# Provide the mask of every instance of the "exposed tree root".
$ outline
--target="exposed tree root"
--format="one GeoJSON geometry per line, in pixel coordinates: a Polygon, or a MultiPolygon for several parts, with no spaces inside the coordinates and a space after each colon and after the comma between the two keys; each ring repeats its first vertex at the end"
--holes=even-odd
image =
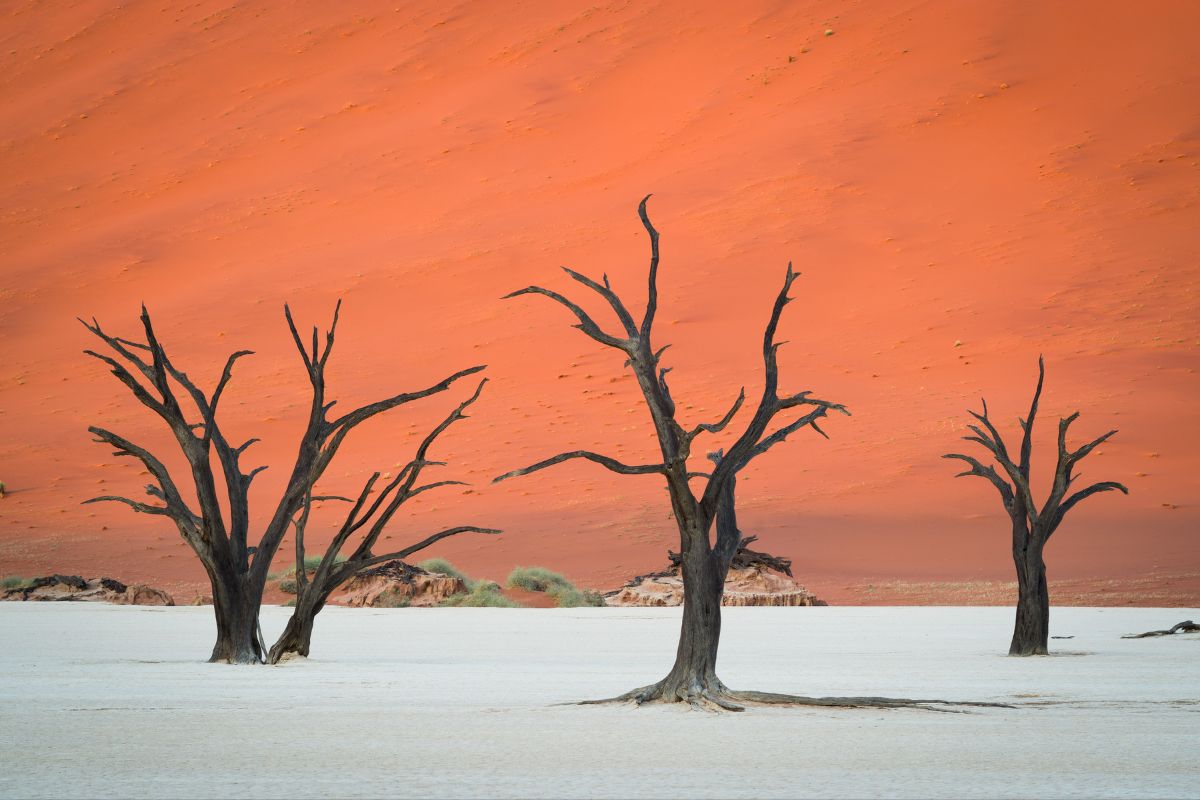
{"type": "Polygon", "coordinates": [[[1132,634],[1124,635],[1120,638],[1129,639],[1135,639],[1171,635],[1179,633],[1196,632],[1200,631],[1200,626],[1190,620],[1186,620],[1175,625],[1171,628],[1167,630],[1150,631],[1138,634],[1132,634]]]}
{"type": "Polygon", "coordinates": [[[907,708],[952,713],[966,713],[966,708],[1014,708],[1011,704],[988,702],[953,701],[937,699],[908,699],[881,697],[813,697],[765,692],[731,690],[718,681],[716,686],[705,687],[698,685],[678,688],[674,693],[666,691],[663,682],[639,688],[618,696],[604,699],[579,701],[573,705],[622,704],[631,703],[639,706],[652,703],[687,703],[692,709],[716,712],[726,711],[741,712],[748,706],[777,705],[799,707],[862,708],[882,709],[907,708]]]}

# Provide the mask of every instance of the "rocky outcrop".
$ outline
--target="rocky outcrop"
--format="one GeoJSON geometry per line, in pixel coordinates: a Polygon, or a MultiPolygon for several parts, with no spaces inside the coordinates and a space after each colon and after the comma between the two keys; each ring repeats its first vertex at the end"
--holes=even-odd
{"type": "Polygon", "coordinates": [[[344,585],[339,594],[331,598],[331,602],[352,607],[429,607],[438,605],[453,595],[464,594],[469,591],[465,581],[458,577],[428,571],[401,561],[395,560],[358,574],[344,585]]]}
{"type": "MultiPolygon", "coordinates": [[[[723,606],[821,606],[826,605],[791,576],[791,560],[749,550],[745,547],[757,537],[749,536],[742,541],[726,579],[722,601],[723,606]]],[[[607,606],[679,606],[683,600],[683,586],[677,554],[668,552],[671,565],[667,570],[636,577],[619,589],[603,595],[607,606]]]]}
{"type": "Polygon", "coordinates": [[[80,576],[56,575],[32,579],[22,586],[4,591],[0,599],[6,601],[69,601],[102,602],[127,605],[175,606],[173,598],[164,591],[142,584],[127,585],[111,578],[104,577],[88,580],[80,576]]]}

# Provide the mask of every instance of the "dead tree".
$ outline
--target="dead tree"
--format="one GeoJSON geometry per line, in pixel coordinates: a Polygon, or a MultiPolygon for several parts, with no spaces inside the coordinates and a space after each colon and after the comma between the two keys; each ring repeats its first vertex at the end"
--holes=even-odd
{"type": "Polygon", "coordinates": [[[561,294],[535,285],[506,296],[542,295],[567,308],[580,322],[575,326],[597,342],[621,352],[638,383],[656,433],[662,461],[631,465],[598,453],[580,450],[563,453],[498,477],[497,481],[532,473],[569,460],[585,459],[621,475],[656,475],[665,480],[679,534],[684,598],[682,626],[674,666],[663,680],[611,699],[615,701],[654,702],[687,702],[699,708],[741,710],[740,702],[846,706],[892,706],[924,703],[886,698],[814,698],[730,690],[717,678],[716,663],[721,624],[721,601],[725,578],[741,538],[736,521],[734,494],[736,475],[754,459],[806,426],[824,436],[817,423],[831,411],[848,413],[842,405],[812,397],[810,391],[779,395],[776,329],[797,275],[789,263],[782,287],[775,300],[763,338],[764,384],[762,394],[745,429],[728,450],[714,455],[711,473],[694,472],[688,464],[696,438],[705,433],[717,434],[725,430],[745,403],[744,389],[719,421],[686,427],[677,420],[676,405],[665,377],[671,369],[660,365],[665,347],[653,347],[652,331],[658,304],[659,235],[646,212],[647,196],[639,205],[639,216],[651,242],[646,312],[639,323],[613,290],[606,275],[600,283],[564,267],[569,277],[599,295],[613,311],[623,333],[609,334],[584,309],[561,294]],[[769,433],[769,425],[778,414],[793,409],[805,409],[806,413],[769,433]],[[706,477],[703,492],[693,493],[689,482],[706,477]],[[716,543],[710,538],[715,523],[716,543]]]}
{"type": "Polygon", "coordinates": [[[455,422],[466,417],[463,411],[478,399],[485,383],[485,378],[470,397],[458,405],[420,444],[415,455],[368,505],[368,501],[381,474],[377,471],[368,479],[342,524],[326,549],[310,581],[305,567],[305,535],[314,501],[348,498],[306,495],[298,516],[295,520],[296,598],[294,610],[282,634],[269,651],[268,662],[274,664],[289,655],[308,656],[315,618],[335,589],[360,572],[387,561],[405,559],[443,539],[465,532],[500,534],[501,530],[471,526],[461,526],[445,529],[403,549],[382,555],[374,555],[373,548],[393,517],[404,503],[423,492],[445,486],[467,484],[456,480],[443,480],[418,485],[420,475],[426,467],[444,465],[427,459],[428,451],[438,437],[455,422]],[[357,546],[343,562],[337,558],[351,536],[366,527],[366,532],[357,546]]]}
{"type": "Polygon", "coordinates": [[[1023,431],[1018,460],[1013,460],[998,430],[989,418],[986,400],[982,400],[982,413],[968,411],[980,424],[968,426],[973,434],[962,439],[984,446],[1003,471],[1005,478],[992,466],[986,466],[974,457],[957,453],[945,454],[944,458],[962,460],[971,468],[955,476],[977,476],[985,478],[997,489],[1011,521],[1012,535],[1012,553],[1018,579],[1018,593],[1015,627],[1008,655],[1016,656],[1043,655],[1047,653],[1050,607],[1044,553],[1046,544],[1059,527],[1066,513],[1083,500],[1097,493],[1117,490],[1128,495],[1128,489],[1120,483],[1109,481],[1099,482],[1068,494],[1077,477],[1073,472],[1078,463],[1118,431],[1112,430],[1074,451],[1068,448],[1066,440],[1068,428],[1079,416],[1078,411],[1059,421],[1057,441],[1058,452],[1052,487],[1042,507],[1037,507],[1030,488],[1032,433],[1044,382],[1044,360],[1039,356],[1039,377],[1028,416],[1018,421],[1023,431]]]}
{"type": "Polygon", "coordinates": [[[428,388],[383,399],[331,419],[327,416],[336,401],[326,401],[325,368],[332,350],[340,302],[321,348],[317,328],[313,328],[310,348],[305,345],[286,305],[285,317],[313,389],[307,423],[286,486],[256,544],[250,545],[249,489],[254,478],[265,466],[242,472],[241,455],[258,439],[252,438],[236,446],[227,439],[217,421],[218,406],[237,360],[253,353],[243,350],[230,355],[212,393],[208,395],[171,361],[157,337],[144,305],[140,314],[146,342],[137,342],[107,334],[95,320],[81,323],[112,350],[113,356],[89,350],[85,353],[104,362],[137,399],[166,422],[188,464],[197,511],[159,458],[143,447],[106,429],[89,427],[97,441],[114,447],[115,455],[137,458],[154,478],[145,493],[158,502],[145,502],[121,496],[101,496],[84,502],[112,501],[127,504],[135,511],[169,518],[201,561],[211,583],[218,636],[209,661],[241,664],[262,662],[267,654],[258,624],[261,601],[271,563],[291,523],[351,430],[385,410],[447,390],[456,380],[484,369],[481,365],[462,370],[428,388]],[[214,452],[220,468],[220,481],[214,469],[214,452]],[[182,391],[187,409],[176,395],[182,391]],[[222,493],[228,512],[222,509],[222,493]]]}
{"type": "Polygon", "coordinates": [[[1138,634],[1121,635],[1123,639],[1138,639],[1174,635],[1178,633],[1185,633],[1200,632],[1200,626],[1190,620],[1186,620],[1173,626],[1169,629],[1150,631],[1138,634]]]}

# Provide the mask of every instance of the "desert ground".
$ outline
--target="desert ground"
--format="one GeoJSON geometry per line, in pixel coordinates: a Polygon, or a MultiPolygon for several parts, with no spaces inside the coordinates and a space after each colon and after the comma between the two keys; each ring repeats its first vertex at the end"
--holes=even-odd
{"type": "MultiPolygon", "coordinates": [[[[1200,634],[1123,641],[1121,634],[1168,627],[1200,609],[1055,609],[1052,624],[1052,656],[1006,658],[1011,611],[997,608],[727,608],[721,659],[723,679],[732,686],[824,696],[865,694],[1011,703],[1014,707],[959,712],[752,708],[741,714],[709,714],[665,706],[579,706],[560,704],[613,695],[660,677],[671,664],[679,609],[328,609],[319,618],[312,658],[271,668],[204,664],[214,624],[207,608],[144,608],[63,603],[0,604],[0,764],[0,797],[466,797],[1164,797],[1196,796],[1194,754],[1200,744],[1200,706],[1194,690],[1200,634]]],[[[268,640],[282,627],[287,609],[267,607],[262,620],[268,640]]]]}
{"type": "MultiPolygon", "coordinates": [[[[184,602],[207,592],[203,572],[170,525],[119,506],[80,506],[92,495],[140,492],[139,467],[91,442],[86,426],[104,423],[179,466],[168,432],[81,349],[93,345],[76,315],[132,336],[144,300],[177,361],[205,387],[212,387],[228,352],[248,348],[222,405],[230,436],[261,438],[246,460],[271,467],[256,481],[251,516],[262,524],[290,469],[308,390],[281,313],[289,301],[302,327],[327,324],[336,299],[344,300],[340,338],[330,366],[330,392],[342,408],[429,384],[464,366],[487,363],[490,382],[471,419],[438,444],[443,476],[472,483],[414,504],[391,544],[455,523],[504,528],[498,539],[458,538],[437,551],[473,575],[501,579],[516,564],[546,564],[583,586],[607,589],[660,565],[677,538],[656,478],[619,478],[585,463],[493,486],[491,477],[563,450],[589,447],[637,462],[655,453],[647,418],[622,362],[568,327],[570,315],[546,301],[499,298],[533,282],[564,289],[559,264],[609,278],[637,311],[642,305],[648,246],[634,209],[644,194],[663,239],[661,332],[684,422],[715,419],[744,385],[752,398],[762,378],[756,346],[788,260],[803,274],[780,331],[783,388],[845,403],[855,414],[828,424],[829,442],[809,432],[757,461],[738,484],[742,526],[768,550],[790,557],[813,592],[834,603],[1006,602],[1011,571],[1007,524],[991,488],[944,463],[983,394],[1009,437],[1028,404],[1040,352],[1049,362],[1035,479],[1044,491],[1057,416],[1079,410],[1078,439],[1120,430],[1088,463],[1086,478],[1123,481],[1132,494],[1097,497],[1077,510],[1049,548],[1051,577],[1074,587],[1061,598],[1087,605],[1200,604],[1197,290],[1200,285],[1200,66],[1194,43],[1200,8],[1195,2],[958,2],[526,3],[503,15],[487,3],[172,3],[16,2],[0,6],[0,391],[0,572],[7,575],[81,574],[163,586],[184,602]]],[[[373,421],[351,437],[320,489],[352,494],[367,474],[406,462],[421,432],[462,398],[453,392],[373,421]]],[[[320,518],[310,534],[318,542],[339,520],[320,518]]]]}

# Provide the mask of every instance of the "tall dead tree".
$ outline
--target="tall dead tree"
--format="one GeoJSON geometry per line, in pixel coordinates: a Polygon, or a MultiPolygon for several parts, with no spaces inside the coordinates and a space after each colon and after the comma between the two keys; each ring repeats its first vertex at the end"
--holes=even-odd
{"type": "Polygon", "coordinates": [[[784,308],[792,299],[787,295],[798,275],[789,263],[783,285],[774,302],[763,339],[764,386],[750,422],[727,451],[714,454],[711,474],[691,470],[688,463],[697,436],[723,432],[746,402],[743,389],[726,414],[717,421],[686,427],[676,419],[676,405],[665,377],[671,369],[660,365],[665,347],[653,347],[652,331],[658,305],[659,235],[645,211],[648,196],[639,203],[639,217],[650,238],[650,253],[647,307],[639,323],[603,276],[601,283],[564,267],[569,277],[599,295],[611,309],[621,327],[622,334],[609,334],[581,307],[558,292],[532,285],[506,296],[542,295],[567,308],[580,322],[574,326],[599,343],[621,352],[637,381],[653,424],[661,454],[660,462],[631,465],[602,454],[581,450],[566,452],[495,478],[499,481],[535,472],[573,459],[585,459],[621,475],[657,475],[665,480],[680,538],[681,569],[684,588],[683,618],[675,663],[664,679],[620,696],[611,701],[684,702],[706,709],[742,710],[738,702],[847,706],[892,706],[942,702],[897,700],[886,698],[812,698],[756,692],[739,692],[728,689],[717,677],[716,664],[721,625],[721,602],[725,578],[741,537],[737,528],[734,498],[735,476],[753,460],[804,427],[825,435],[817,423],[831,410],[849,414],[842,405],[812,397],[810,391],[779,395],[776,331],[784,308]],[[769,433],[769,425],[778,414],[793,409],[806,409],[806,413],[769,433]],[[693,493],[689,481],[706,477],[703,492],[693,493]],[[716,542],[710,537],[715,522],[716,542]]]}
{"type": "Polygon", "coordinates": [[[146,341],[138,342],[107,334],[96,321],[80,323],[109,347],[113,356],[89,350],[85,353],[104,362],[137,399],[166,423],[186,459],[198,510],[193,510],[191,496],[186,498],[162,461],[147,449],[102,427],[89,427],[97,441],[114,447],[116,456],[134,457],[143,463],[155,482],[146,487],[146,494],[158,502],[145,502],[121,496],[101,496],[84,502],[112,501],[127,504],[135,511],[169,518],[204,566],[212,587],[217,638],[209,661],[241,664],[262,662],[266,655],[258,623],[262,596],[271,563],[291,523],[350,431],[383,411],[447,390],[456,380],[484,369],[482,365],[463,370],[428,388],[383,399],[329,420],[328,415],[336,401],[326,401],[325,369],[332,350],[340,306],[339,302],[321,348],[317,327],[313,328],[310,348],[305,345],[286,305],[285,317],[313,389],[308,419],[288,481],[256,545],[250,545],[249,491],[252,481],[265,465],[243,472],[239,459],[257,439],[252,438],[236,446],[229,442],[217,421],[218,407],[237,360],[253,353],[243,350],[231,354],[212,393],[208,395],[171,361],[156,335],[149,314],[143,305],[140,317],[146,341]],[[214,469],[213,453],[220,468],[220,481],[214,469]],[[176,396],[181,388],[187,407],[176,396]],[[229,511],[222,509],[222,494],[229,511]]]}
{"type": "Polygon", "coordinates": [[[1079,416],[1078,411],[1059,421],[1057,440],[1058,455],[1050,494],[1039,510],[1033,498],[1030,485],[1033,428],[1044,383],[1044,360],[1039,356],[1039,377],[1027,418],[1018,420],[1023,431],[1018,460],[1013,460],[998,430],[989,418],[986,400],[982,400],[982,413],[968,411],[980,424],[968,426],[974,434],[962,438],[983,446],[1003,471],[1005,478],[992,466],[986,466],[974,457],[957,453],[945,454],[944,458],[962,460],[971,468],[957,476],[982,476],[994,485],[1010,518],[1012,530],[1012,553],[1017,575],[1018,591],[1015,626],[1009,654],[1019,656],[1046,655],[1049,635],[1049,599],[1044,552],[1047,543],[1059,527],[1066,513],[1083,500],[1097,493],[1117,490],[1128,495],[1128,489],[1120,483],[1109,481],[1098,482],[1068,494],[1077,477],[1073,470],[1080,461],[1118,431],[1112,430],[1072,452],[1066,442],[1068,428],[1079,416]]]}
{"type": "Polygon", "coordinates": [[[314,502],[338,498],[306,495],[298,516],[295,520],[295,577],[297,589],[294,611],[277,642],[270,649],[267,662],[275,664],[289,654],[308,656],[315,618],[335,589],[361,571],[390,560],[405,559],[445,538],[468,532],[499,535],[500,530],[473,526],[461,526],[445,529],[401,550],[376,556],[372,549],[400,507],[412,498],[426,491],[444,486],[467,484],[456,480],[444,480],[418,484],[422,471],[428,466],[441,466],[443,462],[427,460],[428,451],[438,437],[455,422],[468,416],[462,412],[478,399],[485,383],[485,378],[470,397],[458,405],[420,444],[413,459],[368,503],[381,474],[377,471],[368,479],[342,524],[326,549],[310,581],[306,571],[305,535],[314,502]],[[359,543],[344,561],[337,560],[349,538],[364,527],[366,532],[359,543]]]}

